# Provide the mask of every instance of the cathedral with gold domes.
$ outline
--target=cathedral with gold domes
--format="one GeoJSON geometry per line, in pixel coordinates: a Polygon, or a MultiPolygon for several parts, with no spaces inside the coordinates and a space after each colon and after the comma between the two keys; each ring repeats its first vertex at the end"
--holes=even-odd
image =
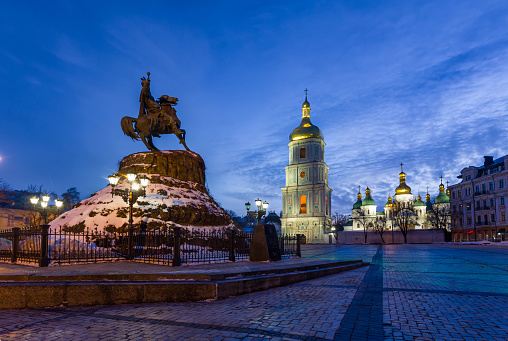
{"type": "Polygon", "coordinates": [[[311,108],[306,95],[302,108],[302,119],[300,125],[292,131],[289,137],[289,165],[285,167],[286,177],[286,186],[282,188],[282,205],[281,232],[288,234],[304,234],[307,243],[321,243],[329,241],[326,234],[331,228],[331,190],[328,185],[328,167],[325,162],[324,155],[325,142],[321,130],[311,122],[310,117],[311,108]]]}
{"type": "Polygon", "coordinates": [[[387,230],[398,229],[394,223],[393,214],[401,208],[410,208],[414,215],[414,223],[412,227],[415,229],[428,229],[432,227],[428,220],[428,213],[433,210],[434,205],[446,205],[449,209],[450,201],[450,195],[448,190],[446,190],[442,182],[439,187],[439,193],[433,204],[427,188],[426,202],[423,202],[419,193],[415,199],[410,188],[406,183],[406,176],[401,165],[401,171],[399,175],[399,184],[395,189],[395,194],[392,198],[389,194],[388,199],[381,212],[377,212],[377,206],[371,195],[371,190],[367,187],[365,191],[365,199],[362,200],[362,195],[360,191],[360,185],[357,200],[353,206],[350,222],[344,226],[344,231],[363,231],[365,226],[368,230],[373,230],[376,223],[381,222],[387,230]]]}

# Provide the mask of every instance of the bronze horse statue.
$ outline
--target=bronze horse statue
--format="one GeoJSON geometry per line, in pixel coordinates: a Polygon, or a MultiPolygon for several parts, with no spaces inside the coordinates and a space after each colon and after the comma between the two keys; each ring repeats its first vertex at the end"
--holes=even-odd
{"type": "Polygon", "coordinates": [[[126,116],[121,119],[121,126],[124,134],[135,140],[141,139],[147,148],[151,151],[160,151],[154,146],[152,137],[159,137],[163,134],[175,134],[187,151],[190,151],[185,142],[185,130],[179,128],[181,123],[176,114],[176,111],[173,106],[177,104],[178,98],[163,95],[156,101],[151,94],[150,89],[150,81],[149,77],[150,73],[148,72],[148,78],[141,78],[141,82],[142,88],[140,96],[140,106],[138,119],[126,116]]]}

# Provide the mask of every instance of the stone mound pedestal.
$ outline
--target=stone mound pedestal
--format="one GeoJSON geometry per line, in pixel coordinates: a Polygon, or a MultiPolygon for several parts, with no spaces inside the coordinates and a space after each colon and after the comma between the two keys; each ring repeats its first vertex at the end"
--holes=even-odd
{"type": "MultiPolygon", "coordinates": [[[[220,229],[230,227],[232,223],[230,216],[215,201],[209,194],[205,184],[205,163],[200,156],[192,151],[177,151],[143,152],[128,155],[120,163],[118,173],[122,175],[116,189],[125,190],[130,187],[125,175],[131,173],[146,175],[150,181],[146,191],[146,195],[139,197],[133,208],[134,225],[139,226],[142,222],[146,223],[149,229],[164,226],[177,225],[191,229],[196,228],[205,228],[220,229]]],[[[111,230],[125,229],[128,224],[128,205],[118,196],[112,196],[112,187],[109,185],[79,203],[71,210],[63,214],[52,222],[52,226],[84,227],[111,230]]]]}
{"type": "Polygon", "coordinates": [[[205,187],[205,164],[200,155],[193,152],[177,150],[178,151],[144,152],[136,153],[125,157],[120,163],[119,170],[122,174],[133,173],[146,173],[147,175],[156,174],[162,177],[168,177],[187,182],[193,182],[205,187]]]}

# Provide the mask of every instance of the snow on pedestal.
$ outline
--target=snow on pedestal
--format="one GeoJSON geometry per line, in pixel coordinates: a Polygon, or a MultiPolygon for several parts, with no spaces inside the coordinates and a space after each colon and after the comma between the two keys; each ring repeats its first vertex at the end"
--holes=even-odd
{"type": "MultiPolygon", "coordinates": [[[[133,205],[133,214],[134,224],[138,225],[143,221],[147,222],[148,229],[159,226],[180,226],[191,230],[197,228],[222,229],[231,227],[232,222],[229,216],[214,200],[209,194],[205,185],[205,164],[201,157],[194,152],[182,151],[163,151],[161,152],[145,152],[132,154],[124,158],[120,163],[120,168],[118,172],[122,175],[133,173],[146,176],[150,181],[146,191],[146,196],[138,198],[137,202],[133,205]]],[[[75,205],[73,209],[64,213],[51,222],[51,228],[61,227],[69,230],[86,228],[113,231],[124,231],[128,225],[129,207],[120,196],[112,196],[112,188],[109,184],[103,189],[93,194],[88,198],[75,205]]],[[[115,189],[129,189],[129,183],[123,175],[115,189]]]]}

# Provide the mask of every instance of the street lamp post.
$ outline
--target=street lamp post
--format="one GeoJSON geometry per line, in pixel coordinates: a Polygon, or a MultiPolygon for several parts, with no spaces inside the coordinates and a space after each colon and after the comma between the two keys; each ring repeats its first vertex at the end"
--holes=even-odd
{"type": "Polygon", "coordinates": [[[108,179],[112,187],[112,196],[121,196],[125,203],[129,204],[129,214],[128,249],[128,259],[134,259],[133,246],[133,205],[137,200],[138,198],[146,195],[146,187],[148,186],[149,180],[146,176],[139,176],[136,174],[130,173],[126,176],[130,185],[129,188],[124,190],[120,189],[115,189],[115,187],[118,183],[120,178],[119,176],[115,174],[108,177],[108,179]]]}
{"type": "MultiPolygon", "coordinates": [[[[42,214],[44,218],[44,224],[47,224],[48,207],[49,203],[50,197],[48,194],[44,194],[43,196],[42,194],[42,200],[35,196],[29,199],[32,205],[32,207],[34,222],[34,226],[36,222],[35,219],[35,212],[37,205],[40,200],[40,204],[43,210],[42,209],[42,214]]],[[[59,213],[60,208],[63,204],[62,200],[58,198],[59,199],[55,199],[55,205],[57,208],[57,213],[59,213]]]]}
{"type": "Polygon", "coordinates": [[[48,205],[50,198],[51,197],[47,194],[43,194],[45,195],[42,195],[42,200],[40,203],[43,209],[44,215],[43,213],[44,219],[44,224],[47,224],[47,215],[48,205]]]}
{"type": "Polygon", "coordinates": [[[262,203],[262,202],[259,198],[255,200],[255,205],[256,203],[257,210],[250,211],[251,205],[249,201],[245,204],[247,211],[247,215],[253,216],[257,221],[257,225],[259,225],[259,222],[261,219],[265,214],[269,204],[266,201],[262,203]]]}

